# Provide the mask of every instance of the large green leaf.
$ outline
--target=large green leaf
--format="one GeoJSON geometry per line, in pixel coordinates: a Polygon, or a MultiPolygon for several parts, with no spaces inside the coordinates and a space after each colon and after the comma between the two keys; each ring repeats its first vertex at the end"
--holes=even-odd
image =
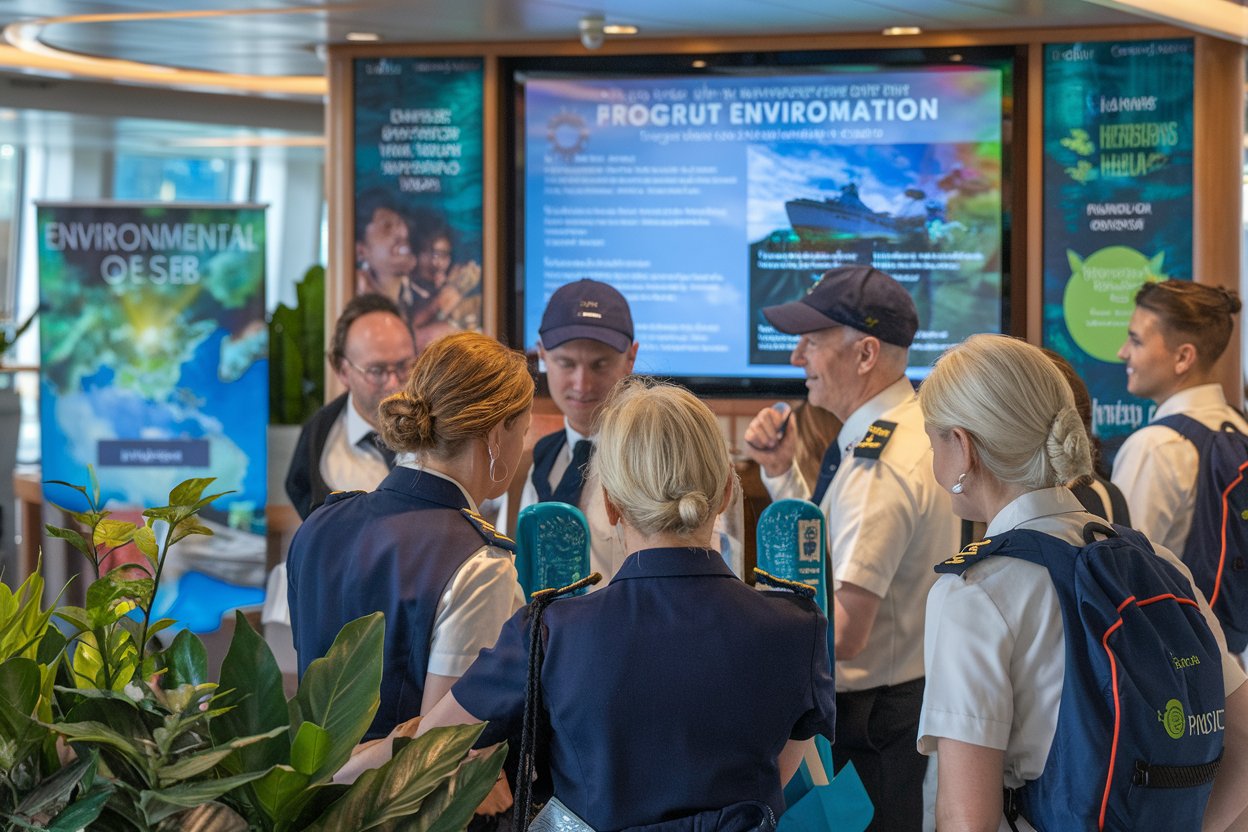
{"type": "Polygon", "coordinates": [[[303,807],[315,794],[316,790],[310,787],[310,779],[307,775],[301,774],[288,765],[277,765],[249,787],[251,797],[255,805],[280,826],[295,818],[303,807]]]}
{"type": "Polygon", "coordinates": [[[471,820],[476,808],[491,790],[497,780],[507,753],[506,744],[496,747],[489,755],[465,762],[454,776],[449,778],[423,802],[420,811],[410,820],[398,826],[405,832],[462,832],[471,820]]]}
{"type": "Polygon", "coordinates": [[[333,740],[323,763],[313,776],[314,783],[328,780],[346,761],[372,722],[379,705],[384,637],[384,615],[378,612],[348,623],[338,635],[326,656],[313,661],[306,670],[295,698],[291,700],[291,728],[297,730],[302,721],[311,721],[324,729],[333,740]]]}
{"type": "Polygon", "coordinates": [[[202,780],[190,783],[185,783],[158,790],[145,790],[141,792],[139,805],[149,823],[154,825],[174,815],[193,807],[215,800],[230,791],[262,777],[267,772],[259,771],[225,778],[202,780]]]}
{"type": "MultiPolygon", "coordinates": [[[[264,733],[276,727],[289,727],[289,712],[283,693],[281,672],[268,645],[256,632],[241,612],[236,612],[234,635],[221,667],[220,689],[233,691],[222,699],[235,706],[232,710],[212,720],[209,727],[214,740],[220,745],[235,737],[264,733]]],[[[271,740],[240,749],[237,759],[224,763],[230,771],[252,771],[287,762],[289,758],[289,737],[284,733],[271,740]]]]}
{"type": "Polygon", "coordinates": [[[93,533],[93,542],[96,548],[105,547],[109,549],[115,549],[125,545],[133,539],[137,525],[131,522],[108,519],[102,519],[95,527],[93,533]]]}
{"type": "Polygon", "coordinates": [[[198,753],[183,757],[175,762],[161,767],[155,772],[161,785],[171,785],[209,771],[239,748],[262,741],[286,730],[283,726],[264,734],[238,738],[227,743],[198,753]]]}
{"type": "Polygon", "coordinates": [[[169,506],[179,506],[192,505],[199,500],[207,486],[214,481],[214,478],[190,478],[175,486],[169,495],[169,506]]]}
{"type": "Polygon", "coordinates": [[[89,559],[94,561],[94,555],[90,547],[83,536],[75,530],[56,527],[50,524],[46,524],[45,529],[50,536],[66,540],[71,545],[89,559]]]}
{"type": "Polygon", "coordinates": [[[198,637],[187,628],[177,634],[172,643],[163,653],[164,661],[167,672],[162,682],[162,686],[169,690],[181,685],[199,685],[208,682],[207,655],[205,647],[198,637]]]}
{"type": "Polygon", "coordinates": [[[55,817],[45,828],[50,832],[82,832],[82,830],[96,830],[100,828],[95,823],[112,794],[112,789],[103,784],[85,795],[81,796],[55,817]]]}
{"type": "Polygon", "coordinates": [[[23,658],[12,658],[0,664],[0,696],[18,711],[28,716],[33,714],[38,701],[41,688],[41,676],[38,664],[34,660],[23,658]]]}
{"type": "Polygon", "coordinates": [[[329,832],[348,829],[359,832],[416,814],[427,797],[452,776],[464,761],[465,756],[484,728],[483,724],[433,729],[397,751],[392,759],[380,768],[365,772],[339,801],[334,804],[307,832],[329,832]]]}
{"type": "Polygon", "coordinates": [[[134,544],[153,566],[157,565],[159,553],[159,546],[155,538],[153,530],[147,525],[143,525],[136,528],[133,536],[134,544]]]}
{"type": "Polygon", "coordinates": [[[324,763],[329,751],[331,740],[329,732],[312,722],[305,722],[300,725],[291,747],[291,765],[297,771],[310,777],[314,775],[324,763]]]}
{"type": "Polygon", "coordinates": [[[135,739],[125,735],[102,723],[93,721],[71,722],[53,723],[50,727],[67,738],[70,742],[83,742],[103,745],[113,749],[138,766],[142,766],[145,761],[144,754],[135,744],[135,739]]]}
{"type": "Polygon", "coordinates": [[[94,779],[98,758],[94,752],[87,752],[40,783],[38,787],[26,795],[15,809],[15,814],[29,819],[38,814],[47,812],[54,806],[67,803],[74,790],[82,782],[89,786],[94,779]]]}

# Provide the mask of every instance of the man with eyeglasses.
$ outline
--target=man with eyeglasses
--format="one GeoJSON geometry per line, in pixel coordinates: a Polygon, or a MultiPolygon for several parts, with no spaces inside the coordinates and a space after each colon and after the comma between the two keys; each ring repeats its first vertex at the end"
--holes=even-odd
{"type": "Polygon", "coordinates": [[[394,453],[377,441],[376,427],[378,406],[382,399],[400,390],[417,356],[411,334],[394,302],[379,294],[364,294],[350,300],[336,324],[329,355],[330,364],[347,392],[325,405],[303,426],[286,480],[286,491],[301,518],[305,518],[334,490],[374,490],[394,464],[394,453]]]}

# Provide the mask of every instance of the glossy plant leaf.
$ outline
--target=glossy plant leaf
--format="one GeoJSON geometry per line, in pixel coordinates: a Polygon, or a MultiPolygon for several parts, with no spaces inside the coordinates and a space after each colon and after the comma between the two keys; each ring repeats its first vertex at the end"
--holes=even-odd
{"type": "Polygon", "coordinates": [[[372,722],[379,705],[384,635],[384,615],[375,613],[351,622],[344,626],[325,657],[313,661],[306,670],[296,696],[290,702],[292,730],[297,731],[302,721],[311,721],[326,730],[333,740],[324,762],[313,775],[313,782],[326,781],[344,764],[372,722]]]}
{"type": "MultiPolygon", "coordinates": [[[[212,720],[210,729],[215,742],[222,743],[233,737],[260,734],[279,727],[289,727],[289,711],[283,693],[281,672],[269,646],[256,632],[241,612],[236,611],[234,632],[229,649],[221,665],[220,689],[231,692],[222,696],[224,702],[234,706],[230,711],[212,720]]],[[[252,745],[240,750],[236,760],[227,761],[225,767],[233,772],[257,770],[289,761],[289,738],[284,733],[269,741],[252,745]]]]}
{"type": "Polygon", "coordinates": [[[94,528],[92,541],[96,548],[105,547],[112,549],[118,548],[127,544],[133,539],[136,529],[136,525],[130,522],[107,519],[102,519],[94,528]]]}
{"type": "Polygon", "coordinates": [[[50,832],[81,832],[85,830],[104,832],[96,823],[105,806],[112,794],[112,789],[101,786],[80,797],[58,814],[45,828],[50,832]]]}
{"type": "Polygon", "coordinates": [[[213,482],[215,478],[190,478],[175,486],[169,495],[169,506],[182,506],[191,505],[198,501],[208,485],[213,482]]]}
{"type": "Polygon", "coordinates": [[[380,768],[365,772],[339,801],[335,803],[307,832],[329,832],[348,829],[360,832],[415,814],[426,799],[460,768],[465,756],[484,728],[482,724],[434,729],[397,750],[393,758],[380,768]]]}
{"type": "Polygon", "coordinates": [[[182,685],[200,685],[208,682],[208,662],[206,650],[201,640],[189,630],[184,629],[178,633],[171,644],[162,654],[167,672],[162,682],[162,686],[169,689],[182,685]]]}
{"type": "Polygon", "coordinates": [[[46,532],[53,537],[66,540],[73,547],[93,562],[95,558],[94,553],[82,535],[75,530],[56,527],[48,523],[45,527],[46,532]]]}
{"type": "Polygon", "coordinates": [[[149,823],[156,824],[172,816],[202,804],[213,801],[234,789],[239,788],[263,776],[266,772],[249,772],[244,774],[223,778],[202,780],[190,783],[185,783],[158,790],[145,790],[140,793],[139,806],[149,823]]]}
{"type": "Polygon", "coordinates": [[[158,565],[159,547],[152,529],[145,524],[136,528],[133,535],[134,544],[153,566],[158,565]]]}
{"type": "Polygon", "coordinates": [[[269,818],[277,823],[279,828],[287,824],[298,815],[304,806],[312,799],[316,792],[311,787],[311,778],[294,770],[291,766],[283,764],[274,767],[261,778],[248,787],[254,804],[269,818]]]}
{"type": "Polygon", "coordinates": [[[326,730],[311,722],[304,722],[299,727],[291,747],[291,765],[298,772],[311,777],[323,766],[331,745],[331,737],[326,730]]]}
{"type": "Polygon", "coordinates": [[[420,812],[413,818],[402,825],[403,832],[460,832],[466,828],[472,817],[476,808],[491,790],[497,780],[507,753],[507,747],[503,743],[486,756],[465,762],[455,776],[449,778],[423,802],[420,812]]]}
{"type": "Polygon", "coordinates": [[[29,819],[47,811],[60,804],[66,804],[77,787],[84,783],[89,787],[94,778],[98,761],[97,755],[92,751],[87,751],[72,762],[62,768],[25,796],[15,809],[15,815],[29,819]]]}

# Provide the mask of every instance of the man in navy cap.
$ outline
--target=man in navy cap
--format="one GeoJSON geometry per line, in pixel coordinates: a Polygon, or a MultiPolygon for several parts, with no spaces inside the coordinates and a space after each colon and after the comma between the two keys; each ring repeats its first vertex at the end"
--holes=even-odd
{"type": "Polygon", "coordinates": [[[778,331],[800,336],[790,361],[805,370],[809,402],[837,415],[844,425],[823,459],[817,483],[809,485],[793,463],[797,431],[782,431],[784,415],[769,407],[758,414],[745,432],[747,453],[761,465],[772,498],[808,498],[819,504],[827,519],[834,608],[837,709],[834,755],[838,765],[853,761],[876,808],[871,830],[921,830],[926,761],[915,749],[923,689],[923,638],[926,595],[935,578],[933,566],[958,549],[959,531],[948,494],[934,481],[930,447],[913,387],[905,375],[909,349],[918,326],[917,310],[908,291],[890,276],[874,268],[857,266],[829,270],[802,300],[763,309],[764,316],[778,331]]]}
{"type": "Polygon", "coordinates": [[[609,578],[627,555],[617,543],[613,527],[608,522],[596,487],[587,487],[582,474],[591,455],[598,414],[615,384],[632,372],[639,346],[634,339],[634,328],[629,304],[620,292],[608,284],[586,278],[566,284],[554,292],[546,306],[539,329],[538,353],[546,368],[547,385],[552,400],[564,416],[564,427],[536,441],[533,465],[526,479],[518,509],[541,502],[557,501],[579,506],[586,515],[591,531],[591,569],[609,578]]]}

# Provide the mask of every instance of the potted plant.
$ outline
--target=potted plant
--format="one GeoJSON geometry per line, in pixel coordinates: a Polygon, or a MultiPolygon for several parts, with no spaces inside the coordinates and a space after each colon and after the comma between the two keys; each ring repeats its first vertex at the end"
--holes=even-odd
{"type": "Polygon", "coordinates": [[[142,525],[116,520],[101,505],[93,470],[89,487],[60,483],[82,493],[89,510],[70,513],[79,529],[47,527],[88,558],[93,576],[84,607],[42,607],[43,582],[38,570],[14,591],[0,584],[0,829],[173,831],[194,821],[196,829],[282,832],[385,829],[402,820],[404,829],[462,830],[498,776],[505,748],[469,761],[464,757],[480,732],[480,725],[441,729],[397,746],[392,760],[348,786],[331,782],[373,719],[379,703],[384,620],[379,612],[346,625],[326,656],[310,664],[294,697],[286,700],[274,656],[241,614],[217,684],[208,681],[205,647],[185,628],[163,649],[150,636],[177,623],[151,617],[152,603],[170,548],[189,535],[212,533],[197,520],[197,513],[221,494],[203,495],[212,479],[188,479],[171,492],[168,505],[146,509],[142,525]],[[103,560],[126,546],[142,554],[140,561],[100,574],[103,560]]]}

